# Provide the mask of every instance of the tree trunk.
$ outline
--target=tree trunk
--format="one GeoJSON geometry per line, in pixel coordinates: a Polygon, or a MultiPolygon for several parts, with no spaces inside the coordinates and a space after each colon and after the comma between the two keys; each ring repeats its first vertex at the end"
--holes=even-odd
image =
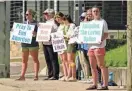
{"type": "Polygon", "coordinates": [[[127,26],[128,24],[127,29],[127,56],[128,54],[127,59],[128,60],[127,67],[128,67],[127,70],[127,91],[132,91],[132,1],[127,1],[127,26]]]}

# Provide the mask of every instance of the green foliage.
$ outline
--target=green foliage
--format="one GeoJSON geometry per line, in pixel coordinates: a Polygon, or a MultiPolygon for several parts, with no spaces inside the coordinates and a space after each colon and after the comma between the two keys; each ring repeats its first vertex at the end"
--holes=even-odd
{"type": "Polygon", "coordinates": [[[116,48],[125,44],[126,44],[127,40],[126,42],[126,39],[107,39],[106,51],[110,51],[112,49],[116,48]]]}
{"type": "Polygon", "coordinates": [[[112,49],[106,52],[106,54],[105,58],[106,64],[107,66],[118,67],[126,67],[127,65],[127,45],[126,44],[124,45],[116,47],[118,48],[112,49]]]}

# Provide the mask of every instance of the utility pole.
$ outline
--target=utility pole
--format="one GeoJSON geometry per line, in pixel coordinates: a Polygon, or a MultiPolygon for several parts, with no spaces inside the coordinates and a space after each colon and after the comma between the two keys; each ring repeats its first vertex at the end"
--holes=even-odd
{"type": "Polygon", "coordinates": [[[132,91],[132,1],[128,0],[130,1],[127,1],[127,61],[128,59],[127,68],[127,91],[132,91]]]}

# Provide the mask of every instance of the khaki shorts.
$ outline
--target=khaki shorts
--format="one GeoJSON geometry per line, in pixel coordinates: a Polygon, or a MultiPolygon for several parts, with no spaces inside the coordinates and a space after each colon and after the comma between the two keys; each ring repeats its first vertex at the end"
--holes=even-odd
{"type": "Polygon", "coordinates": [[[22,51],[34,51],[39,50],[39,47],[22,47],[22,51]]]}

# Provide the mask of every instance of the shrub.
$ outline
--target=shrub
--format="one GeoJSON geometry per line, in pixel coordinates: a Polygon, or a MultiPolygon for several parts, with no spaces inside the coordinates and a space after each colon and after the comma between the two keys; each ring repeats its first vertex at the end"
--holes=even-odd
{"type": "Polygon", "coordinates": [[[125,39],[107,39],[106,50],[107,51],[108,51],[112,49],[119,47],[117,46],[121,46],[125,44],[126,44],[127,40],[125,39]]]}

